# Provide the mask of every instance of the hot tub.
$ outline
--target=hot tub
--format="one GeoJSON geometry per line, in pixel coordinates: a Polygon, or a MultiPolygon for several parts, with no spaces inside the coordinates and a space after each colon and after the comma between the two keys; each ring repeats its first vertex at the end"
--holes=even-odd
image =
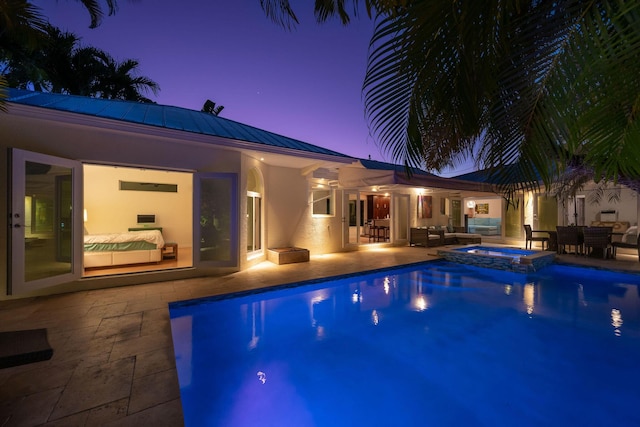
{"type": "Polygon", "coordinates": [[[555,252],[526,250],[514,248],[485,246],[465,246],[467,247],[446,248],[438,249],[438,255],[450,261],[490,268],[528,273],[537,270],[554,262],[555,258],[555,252]]]}

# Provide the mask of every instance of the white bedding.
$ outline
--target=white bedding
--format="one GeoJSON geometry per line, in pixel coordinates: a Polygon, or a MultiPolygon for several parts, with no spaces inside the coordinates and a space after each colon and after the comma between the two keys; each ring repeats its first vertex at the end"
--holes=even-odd
{"type": "Polygon", "coordinates": [[[97,243],[120,243],[138,241],[145,241],[156,244],[157,249],[164,247],[164,242],[162,234],[159,230],[146,230],[142,231],[137,231],[118,233],[87,235],[84,236],[84,244],[97,243]]]}

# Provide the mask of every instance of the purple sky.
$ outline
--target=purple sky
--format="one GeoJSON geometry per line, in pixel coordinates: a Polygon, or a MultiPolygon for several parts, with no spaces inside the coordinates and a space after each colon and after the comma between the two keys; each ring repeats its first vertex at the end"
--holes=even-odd
{"type": "MultiPolygon", "coordinates": [[[[140,61],[139,72],[157,82],[161,89],[158,95],[146,94],[157,103],[199,110],[207,99],[225,107],[220,116],[357,157],[392,162],[391,157],[382,153],[369,134],[365,117],[361,88],[366,69],[369,39],[373,30],[373,22],[364,14],[345,27],[335,20],[321,25],[314,20],[311,1],[294,2],[300,23],[295,30],[288,31],[273,23],[262,11],[259,0],[178,2],[157,0],[119,1],[119,11],[113,16],[106,16],[99,28],[89,29],[89,13],[76,1],[35,0],[34,4],[42,8],[52,25],[81,36],[81,44],[97,47],[109,53],[117,60],[134,59],[140,61]]],[[[473,170],[469,167],[457,168],[456,174],[473,170]]],[[[442,172],[443,177],[454,174],[442,172]]]]}

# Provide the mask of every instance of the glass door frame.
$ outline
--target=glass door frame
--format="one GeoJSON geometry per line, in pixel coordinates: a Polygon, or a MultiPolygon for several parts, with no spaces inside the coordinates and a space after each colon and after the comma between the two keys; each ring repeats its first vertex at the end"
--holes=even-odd
{"type": "Polygon", "coordinates": [[[411,211],[410,194],[397,194],[391,193],[391,207],[390,216],[393,225],[390,231],[390,242],[397,243],[406,241],[409,242],[410,238],[410,213],[411,211]]]}
{"type": "Polygon", "coordinates": [[[360,228],[359,219],[361,215],[360,191],[356,190],[347,190],[343,190],[342,211],[342,218],[341,218],[343,230],[342,235],[342,248],[352,248],[359,245],[360,228]],[[350,211],[350,202],[354,200],[356,209],[355,214],[356,219],[355,234],[355,242],[351,240],[350,211]],[[354,199],[350,197],[355,196],[354,199]]]}
{"type": "Polygon", "coordinates": [[[247,210],[246,214],[247,218],[247,253],[248,257],[254,255],[263,253],[263,248],[262,239],[263,235],[262,218],[262,196],[260,193],[253,191],[247,191],[247,210]]]}
{"type": "MultiPolygon", "coordinates": [[[[83,264],[82,260],[83,252],[83,173],[82,162],[13,148],[11,152],[11,176],[10,197],[11,203],[9,217],[9,223],[10,231],[9,235],[11,251],[9,255],[8,265],[10,270],[7,295],[21,294],[74,281],[80,279],[83,271],[83,264]],[[53,275],[28,281],[26,279],[26,241],[25,200],[27,195],[26,166],[27,162],[39,163],[71,169],[71,216],[70,220],[71,230],[70,267],[69,272],[53,275]]],[[[53,233],[56,249],[59,245],[58,239],[60,235],[57,231],[59,218],[55,215],[53,233]]]]}
{"type": "Polygon", "coordinates": [[[239,235],[238,214],[239,210],[238,183],[237,175],[233,173],[201,172],[193,173],[193,235],[193,258],[194,266],[200,268],[239,267],[239,235]],[[229,211],[225,214],[228,218],[228,225],[224,227],[225,231],[228,235],[228,240],[225,239],[227,246],[223,259],[203,259],[201,253],[203,238],[201,225],[203,204],[201,200],[203,193],[202,185],[204,180],[218,180],[226,183],[229,197],[229,205],[224,207],[229,211]]]}

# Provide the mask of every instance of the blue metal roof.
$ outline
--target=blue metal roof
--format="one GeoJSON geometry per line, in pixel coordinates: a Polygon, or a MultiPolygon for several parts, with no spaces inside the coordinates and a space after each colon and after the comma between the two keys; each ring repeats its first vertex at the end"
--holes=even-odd
{"type": "Polygon", "coordinates": [[[243,124],[207,113],[179,107],[129,101],[94,98],[73,95],[37,92],[10,88],[8,92],[8,102],[45,108],[146,125],[205,135],[221,137],[258,144],[344,158],[353,158],[344,154],[243,124]]]}
{"type": "MultiPolygon", "coordinates": [[[[364,159],[359,159],[361,164],[367,169],[376,170],[386,170],[395,171],[401,173],[405,173],[406,171],[405,166],[395,164],[372,160],[364,159]]],[[[420,169],[416,168],[410,168],[411,174],[415,175],[432,176],[437,176],[435,175],[420,169]]]]}
{"type": "MultiPolygon", "coordinates": [[[[485,169],[472,172],[452,177],[455,179],[475,182],[479,182],[495,184],[516,184],[526,182],[523,172],[520,168],[522,166],[518,163],[512,163],[514,164],[504,165],[499,168],[493,169],[485,169]]],[[[539,173],[535,171],[538,183],[541,179],[541,178],[539,173]]]]}
{"type": "Polygon", "coordinates": [[[486,182],[491,176],[490,171],[485,169],[486,170],[481,170],[468,173],[454,176],[453,178],[463,180],[475,182],[486,182]]]}

